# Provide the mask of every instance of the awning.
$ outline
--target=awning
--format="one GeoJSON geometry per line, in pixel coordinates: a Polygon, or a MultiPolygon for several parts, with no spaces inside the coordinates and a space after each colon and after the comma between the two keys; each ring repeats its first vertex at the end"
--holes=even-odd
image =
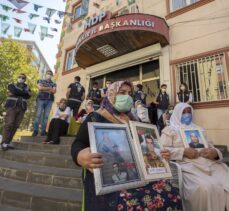
{"type": "Polygon", "coordinates": [[[99,24],[93,27],[88,29],[81,34],[78,39],[76,45],[76,51],[75,58],[77,63],[79,67],[85,68],[131,52],[154,44],[159,43],[164,46],[169,44],[169,29],[164,19],[156,16],[143,14],[130,14],[121,16],[106,20],[99,24]]]}

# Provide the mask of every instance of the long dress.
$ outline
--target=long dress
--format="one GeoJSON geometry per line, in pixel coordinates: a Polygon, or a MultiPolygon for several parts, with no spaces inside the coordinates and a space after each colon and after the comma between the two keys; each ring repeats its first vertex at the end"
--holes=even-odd
{"type": "MultiPolygon", "coordinates": [[[[225,207],[229,211],[229,168],[225,164],[221,162],[222,158],[221,152],[217,149],[218,156],[218,160],[212,160],[201,157],[199,157],[196,159],[189,159],[183,157],[184,149],[182,138],[178,131],[169,126],[165,128],[162,132],[161,140],[164,147],[170,150],[171,154],[171,160],[176,160],[180,165],[182,170],[183,176],[183,199],[185,211],[225,211],[225,207]]],[[[214,146],[208,142],[209,148],[214,146]]]]}

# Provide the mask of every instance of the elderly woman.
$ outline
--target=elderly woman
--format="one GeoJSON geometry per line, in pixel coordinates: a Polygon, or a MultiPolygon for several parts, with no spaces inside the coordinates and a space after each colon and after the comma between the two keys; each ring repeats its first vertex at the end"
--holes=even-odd
{"type": "Polygon", "coordinates": [[[221,152],[208,142],[209,148],[196,149],[194,148],[184,148],[182,138],[180,132],[180,128],[189,129],[201,129],[192,122],[193,110],[189,104],[185,103],[181,103],[176,105],[176,106],[170,120],[170,126],[166,127],[162,132],[161,140],[165,148],[169,149],[171,153],[171,160],[176,160],[180,164],[183,175],[183,195],[185,211],[225,211],[225,207],[229,211],[229,173],[228,168],[225,164],[221,163],[222,157],[221,152]]]}
{"type": "Polygon", "coordinates": [[[54,113],[50,123],[48,132],[46,140],[42,143],[47,144],[45,143],[54,144],[59,144],[60,140],[59,141],[59,137],[67,134],[67,132],[70,120],[70,116],[71,112],[69,107],[67,107],[67,100],[63,98],[60,101],[58,106],[54,113]]]}
{"type": "MultiPolygon", "coordinates": [[[[111,123],[122,124],[127,123],[131,120],[136,120],[130,111],[133,105],[133,100],[131,96],[133,92],[133,87],[131,83],[127,81],[119,81],[114,83],[108,88],[107,95],[105,98],[101,108],[95,112],[90,113],[82,124],[77,135],[75,140],[72,145],[72,157],[76,164],[86,169],[83,180],[85,195],[85,211],[95,211],[138,210],[182,210],[180,197],[176,188],[172,187],[168,181],[157,181],[150,183],[144,187],[136,189],[126,190],[120,192],[116,192],[96,197],[94,180],[92,170],[95,168],[101,168],[103,165],[102,154],[98,153],[91,153],[90,149],[87,123],[92,122],[111,123]]],[[[171,156],[167,150],[161,152],[162,156],[167,159],[171,156]]]]}
{"type": "Polygon", "coordinates": [[[93,104],[94,106],[94,102],[91,100],[87,100],[85,106],[85,108],[83,109],[77,114],[76,119],[78,122],[82,123],[85,119],[88,114],[94,111],[93,104]]]}

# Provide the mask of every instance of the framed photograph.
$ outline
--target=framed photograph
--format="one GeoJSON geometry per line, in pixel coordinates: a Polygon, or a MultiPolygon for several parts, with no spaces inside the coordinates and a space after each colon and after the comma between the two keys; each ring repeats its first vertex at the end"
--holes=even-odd
{"type": "Polygon", "coordinates": [[[94,123],[88,123],[90,143],[91,152],[94,153],[100,152],[103,156],[103,160],[104,164],[102,168],[94,169],[94,177],[95,183],[96,195],[101,195],[120,190],[128,189],[143,186],[146,184],[143,178],[142,173],[140,168],[140,164],[136,156],[137,152],[135,150],[133,146],[131,135],[129,130],[128,125],[122,124],[98,123],[92,122],[94,123]]]}
{"type": "Polygon", "coordinates": [[[156,126],[155,125],[131,121],[130,124],[131,130],[133,137],[133,142],[137,152],[138,152],[138,158],[141,164],[143,175],[145,180],[148,181],[156,180],[164,178],[170,178],[172,177],[171,170],[169,166],[169,164],[165,159],[161,157],[160,152],[163,148],[160,142],[158,131],[156,126]]]}
{"type": "Polygon", "coordinates": [[[181,129],[181,134],[183,142],[185,147],[189,148],[208,148],[208,145],[201,130],[197,129],[181,129]]]}

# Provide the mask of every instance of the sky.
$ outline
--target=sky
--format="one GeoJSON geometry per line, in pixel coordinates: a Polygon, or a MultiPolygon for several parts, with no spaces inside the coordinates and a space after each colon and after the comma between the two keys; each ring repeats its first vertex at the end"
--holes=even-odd
{"type": "MultiPolygon", "coordinates": [[[[26,13],[22,14],[10,11],[7,12],[3,10],[1,5],[0,6],[0,14],[9,16],[11,19],[4,21],[0,21],[11,25],[8,31],[7,30],[7,35],[12,35],[12,38],[23,40],[28,40],[35,41],[46,60],[52,70],[54,70],[54,66],[56,62],[56,54],[58,50],[57,46],[59,42],[61,31],[63,21],[63,17],[61,20],[61,24],[56,24],[54,21],[55,19],[60,20],[60,19],[56,12],[51,18],[50,24],[42,18],[47,16],[45,14],[47,8],[54,9],[61,11],[65,11],[65,5],[66,3],[62,0],[25,0],[29,3],[24,7],[20,10],[26,11],[26,13]],[[35,32],[32,34],[28,32],[22,32],[20,38],[14,37],[14,26],[16,26],[24,28],[28,28],[28,22],[32,23],[37,25],[35,32]],[[39,33],[41,30],[40,25],[48,27],[48,33],[55,36],[51,38],[46,37],[42,42],[40,39],[39,33]],[[32,18],[32,20],[28,17],[29,13],[37,14],[43,17],[32,18]],[[32,4],[37,4],[43,6],[43,8],[39,9],[38,12],[34,11],[34,5],[32,4]],[[16,18],[22,20],[21,24],[16,23],[16,21],[11,18],[16,18]],[[55,28],[59,31],[58,32],[52,31],[51,32],[50,27],[55,28]]],[[[0,0],[0,4],[1,4],[9,6],[16,9],[14,5],[7,0],[0,0]]],[[[3,36],[1,28],[1,23],[0,25],[0,32],[1,37],[8,37],[4,35],[3,36]]]]}

